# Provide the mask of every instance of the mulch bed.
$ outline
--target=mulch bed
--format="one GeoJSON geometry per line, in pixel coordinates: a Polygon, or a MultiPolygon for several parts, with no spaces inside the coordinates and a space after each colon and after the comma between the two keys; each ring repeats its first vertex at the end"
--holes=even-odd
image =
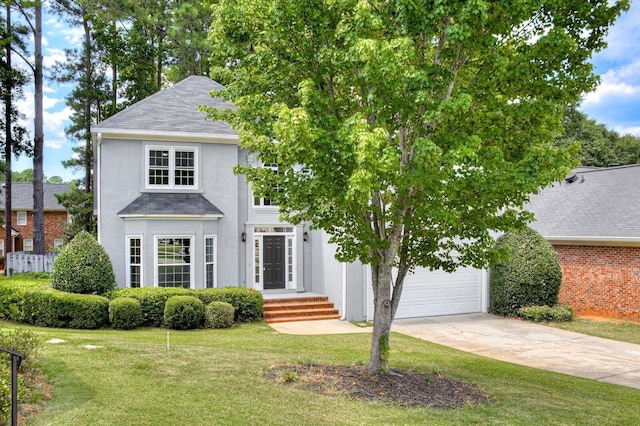
{"type": "Polygon", "coordinates": [[[496,402],[486,392],[475,385],[451,378],[409,370],[390,370],[389,374],[381,373],[373,373],[360,366],[308,365],[284,365],[271,367],[265,374],[265,379],[320,394],[332,396],[342,396],[361,401],[379,401],[409,407],[422,407],[448,409],[454,409],[469,405],[490,404],[496,402]]]}

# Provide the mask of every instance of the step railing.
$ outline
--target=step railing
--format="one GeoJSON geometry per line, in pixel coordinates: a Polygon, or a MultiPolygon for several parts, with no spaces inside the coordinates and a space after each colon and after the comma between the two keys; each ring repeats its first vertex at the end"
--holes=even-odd
{"type": "Polygon", "coordinates": [[[12,375],[12,415],[11,426],[18,426],[18,371],[23,358],[23,356],[18,352],[0,347],[0,351],[7,353],[11,355],[12,375]]]}

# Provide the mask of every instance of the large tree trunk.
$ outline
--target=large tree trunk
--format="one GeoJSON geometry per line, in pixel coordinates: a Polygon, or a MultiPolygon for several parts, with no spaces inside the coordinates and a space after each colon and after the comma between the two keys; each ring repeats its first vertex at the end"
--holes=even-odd
{"type": "Polygon", "coordinates": [[[35,11],[34,49],[35,57],[35,73],[34,77],[35,89],[35,110],[34,131],[35,135],[34,142],[34,155],[33,159],[34,169],[33,189],[34,205],[34,225],[33,246],[35,254],[45,254],[46,249],[45,244],[43,186],[44,177],[43,172],[43,152],[44,142],[43,119],[43,66],[42,43],[42,6],[40,2],[36,2],[35,11]]]}
{"type": "MultiPolygon", "coordinates": [[[[84,106],[85,146],[85,176],[84,180],[86,193],[92,193],[92,160],[93,156],[92,151],[91,137],[90,128],[92,123],[91,112],[91,100],[88,96],[84,101],[84,106]]],[[[91,60],[91,37],[89,24],[87,15],[83,10],[82,22],[83,20],[84,38],[84,47],[83,51],[84,59],[84,66],[88,81],[93,82],[94,80],[93,70],[91,60]]],[[[95,89],[92,82],[90,89],[93,93],[95,89]]]]}
{"type": "MultiPolygon", "coordinates": [[[[12,219],[11,215],[12,211],[11,196],[11,164],[13,136],[12,133],[12,80],[9,78],[5,81],[7,85],[4,98],[5,108],[5,147],[4,151],[5,161],[5,189],[4,193],[5,197],[5,235],[4,244],[5,266],[5,275],[7,270],[7,263],[6,261],[8,253],[12,251],[12,237],[11,233],[12,225],[12,219]]],[[[7,77],[12,68],[11,58],[11,46],[8,42],[5,47],[6,53],[6,57],[7,77]]],[[[11,33],[11,14],[10,3],[6,3],[6,20],[7,34],[11,33]]]]}
{"type": "Polygon", "coordinates": [[[388,360],[389,342],[391,326],[393,320],[392,297],[391,287],[392,285],[392,264],[386,263],[381,263],[376,265],[371,265],[373,294],[374,298],[374,323],[369,363],[366,368],[371,371],[388,371],[388,360]]]}

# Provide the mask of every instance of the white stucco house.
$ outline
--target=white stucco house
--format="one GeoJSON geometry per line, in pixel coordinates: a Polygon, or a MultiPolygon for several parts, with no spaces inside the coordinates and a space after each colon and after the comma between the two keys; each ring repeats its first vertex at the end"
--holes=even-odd
{"type": "MultiPolygon", "coordinates": [[[[205,77],[192,76],[133,105],[91,128],[95,157],[95,212],[98,218],[98,238],[111,258],[118,287],[163,286],[179,286],[193,288],[236,286],[253,288],[266,294],[319,294],[328,296],[346,320],[372,319],[373,312],[369,269],[361,264],[341,264],[334,259],[335,251],[322,231],[311,231],[306,224],[280,223],[278,208],[268,200],[254,197],[244,178],[233,173],[233,165],[256,162],[255,156],[240,148],[238,135],[226,122],[211,122],[197,109],[202,105],[229,108],[233,106],[209,95],[223,86],[205,77]]],[[[485,271],[465,267],[452,274],[419,270],[407,277],[397,318],[403,318],[487,311],[488,302],[488,279],[485,271]]]]}

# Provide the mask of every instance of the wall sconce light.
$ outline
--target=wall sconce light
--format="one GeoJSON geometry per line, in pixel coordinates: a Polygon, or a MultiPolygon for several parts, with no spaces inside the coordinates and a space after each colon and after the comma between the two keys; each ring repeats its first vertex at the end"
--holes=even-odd
{"type": "Polygon", "coordinates": [[[244,242],[246,242],[246,233],[244,230],[241,235],[241,240],[244,242]]]}
{"type": "Polygon", "coordinates": [[[305,243],[308,239],[309,234],[308,233],[307,231],[304,231],[303,236],[303,241],[305,241],[305,243]]]}

